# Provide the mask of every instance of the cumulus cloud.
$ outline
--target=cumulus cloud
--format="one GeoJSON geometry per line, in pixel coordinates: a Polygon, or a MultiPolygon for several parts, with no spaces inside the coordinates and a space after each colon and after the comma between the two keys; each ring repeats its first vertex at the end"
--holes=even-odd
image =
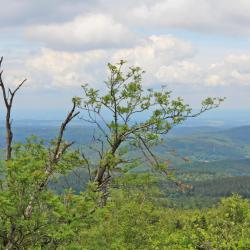
{"type": "Polygon", "coordinates": [[[160,67],[158,71],[155,75],[161,81],[170,84],[177,84],[182,85],[210,87],[223,86],[239,86],[250,86],[250,54],[232,54],[228,55],[220,61],[212,63],[208,67],[202,66],[198,64],[191,61],[182,61],[166,66],[164,65],[160,67]]]}
{"type": "Polygon", "coordinates": [[[208,70],[208,75],[206,79],[206,84],[211,85],[249,85],[250,87],[250,54],[233,54],[226,56],[222,61],[211,64],[208,70]]]}
{"type": "Polygon", "coordinates": [[[50,25],[54,23],[60,24],[71,21],[74,17],[91,13],[103,13],[114,18],[124,25],[129,24],[130,27],[137,28],[142,27],[146,29],[150,27],[159,28],[176,28],[201,32],[216,32],[222,34],[237,34],[245,36],[250,36],[249,26],[250,24],[250,5],[248,0],[198,0],[137,0],[139,1],[129,0],[125,1],[119,0],[112,0],[108,1],[100,0],[76,0],[72,1],[62,0],[35,0],[10,0],[6,3],[4,0],[0,0],[0,4],[5,7],[0,9],[0,27],[26,26],[31,24],[50,25]]]}
{"type": "Polygon", "coordinates": [[[188,42],[177,38],[173,36],[159,35],[160,36],[153,35],[141,41],[141,44],[129,49],[123,49],[116,51],[112,57],[112,61],[117,61],[121,59],[127,60],[129,63],[137,65],[141,67],[146,70],[147,74],[147,84],[152,84],[153,81],[158,80],[156,81],[162,80],[157,76],[159,75],[158,71],[164,66],[168,66],[175,63],[191,58],[195,55],[196,51],[194,47],[188,42]]]}
{"type": "Polygon", "coordinates": [[[80,16],[76,17],[73,21],[67,22],[60,24],[53,24],[36,26],[32,26],[27,29],[26,33],[29,38],[34,39],[43,43],[48,47],[55,49],[70,50],[89,49],[123,47],[125,47],[132,44],[134,42],[135,38],[134,34],[128,29],[123,25],[114,21],[112,17],[102,14],[88,14],[90,15],[80,16]]]}
{"type": "Polygon", "coordinates": [[[130,14],[133,20],[139,24],[144,26],[172,28],[186,29],[194,31],[205,32],[214,32],[226,34],[231,34],[250,35],[249,27],[250,23],[250,5],[248,0],[240,0],[236,1],[232,0],[198,0],[159,0],[149,4],[142,4],[134,8],[130,14]]]}
{"type": "Polygon", "coordinates": [[[0,0],[0,6],[3,6],[0,9],[0,27],[9,27],[24,26],[32,24],[47,24],[55,22],[59,23],[71,20],[76,16],[84,12],[87,13],[96,9],[100,0],[74,0],[74,2],[66,0],[35,0],[37,1],[29,0],[10,0],[7,2],[4,0],[0,0]]]}
{"type": "Polygon", "coordinates": [[[184,84],[186,85],[201,84],[203,79],[202,80],[203,76],[202,68],[197,64],[187,61],[182,61],[168,66],[162,65],[156,73],[156,77],[162,82],[168,83],[171,84],[184,84]]]}
{"type": "Polygon", "coordinates": [[[187,91],[193,101],[201,94],[213,95],[215,93],[224,96],[224,92],[230,92],[230,96],[240,96],[239,91],[248,100],[244,103],[250,103],[247,95],[250,84],[250,56],[247,46],[247,40],[250,36],[250,5],[249,0],[142,0],[108,0],[76,0],[72,1],[64,0],[12,0],[6,1],[0,0],[0,5],[5,7],[0,8],[1,52],[7,58],[4,62],[4,76],[11,88],[24,78],[28,78],[27,89],[36,89],[34,96],[38,93],[57,93],[58,88],[62,90],[60,94],[65,93],[69,94],[71,90],[78,91],[78,87],[85,82],[92,84],[96,87],[103,87],[103,81],[106,77],[106,62],[116,62],[123,58],[128,61],[129,65],[138,65],[146,70],[143,83],[147,87],[154,87],[165,83],[172,89],[187,91]],[[165,35],[169,33],[180,34],[182,38],[165,35]],[[205,35],[196,36],[197,32],[205,35]],[[194,42],[195,46],[186,40],[194,42]],[[220,34],[215,36],[210,34],[220,34]],[[227,40],[228,36],[233,35],[227,40]]]}
{"type": "Polygon", "coordinates": [[[77,87],[86,82],[98,84],[97,80],[99,75],[103,75],[105,64],[107,60],[107,56],[105,51],[101,50],[96,50],[88,51],[80,53],[66,52],[60,52],[49,49],[42,49],[40,53],[31,57],[26,60],[25,64],[25,68],[28,73],[29,71],[29,80],[35,88],[66,88],[77,87]]]}
{"type": "Polygon", "coordinates": [[[32,55],[28,55],[15,68],[15,62],[10,69],[13,69],[10,75],[19,75],[17,76],[26,75],[22,72],[25,72],[32,86],[42,88],[72,87],[79,86],[85,82],[91,83],[102,88],[103,81],[106,77],[106,63],[110,61],[116,63],[122,59],[127,60],[129,65],[139,65],[146,71],[144,84],[148,86],[153,86],[157,82],[162,82],[164,77],[163,72],[163,67],[172,67],[183,61],[190,59],[195,55],[196,50],[190,43],[172,36],[158,36],[154,35],[141,40],[139,44],[127,49],[121,49],[109,50],[99,49],[75,52],[71,51],[61,51],[45,48],[41,49],[39,52],[32,55]]]}
{"type": "MultiPolygon", "coordinates": [[[[149,37],[141,42],[141,44],[129,49],[122,49],[115,52],[111,59],[113,62],[123,58],[133,64],[140,66],[147,71],[145,85],[149,86],[158,83],[162,83],[170,85],[191,86],[205,86],[209,87],[222,86],[250,86],[250,53],[238,54],[233,54],[227,55],[219,61],[216,61],[207,66],[203,64],[195,62],[196,48],[186,41],[172,36],[155,35],[149,37]]],[[[206,62],[206,57],[202,59],[206,62]]]]}
{"type": "Polygon", "coordinates": [[[250,86],[250,54],[233,54],[226,56],[219,61],[212,63],[208,67],[195,62],[196,49],[189,42],[172,36],[154,35],[141,40],[139,45],[126,49],[105,50],[101,49],[78,52],[66,52],[45,48],[38,53],[27,56],[17,68],[14,62],[7,75],[13,76],[9,81],[16,82],[26,76],[29,80],[29,84],[35,88],[43,89],[52,88],[75,88],[86,82],[92,84],[96,87],[101,88],[104,86],[103,82],[106,77],[106,63],[110,61],[114,63],[122,59],[127,60],[130,65],[137,65],[146,70],[143,83],[145,87],[153,87],[159,84],[166,84],[170,86],[191,87],[205,87],[212,88],[218,86],[250,86]]]}

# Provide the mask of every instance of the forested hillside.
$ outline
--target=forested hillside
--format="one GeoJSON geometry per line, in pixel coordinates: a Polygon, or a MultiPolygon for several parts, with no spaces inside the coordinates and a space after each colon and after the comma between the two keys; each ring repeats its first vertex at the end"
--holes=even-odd
{"type": "MultiPolygon", "coordinates": [[[[214,181],[219,183],[222,177],[223,182],[219,185],[214,184],[220,197],[225,196],[229,196],[233,193],[238,193],[246,197],[246,193],[248,193],[249,189],[245,182],[241,183],[241,178],[228,178],[226,177],[250,176],[250,160],[249,156],[250,152],[250,127],[245,126],[228,129],[229,128],[201,127],[182,127],[174,128],[161,144],[153,150],[159,157],[168,159],[170,168],[174,169],[175,174],[180,180],[194,184],[209,180],[212,186],[214,181]],[[235,182],[239,182],[241,189],[235,187],[235,182]],[[226,188],[227,192],[220,192],[226,188]],[[229,183],[234,180],[231,186],[229,183]]],[[[14,141],[24,143],[26,138],[32,135],[35,135],[48,141],[55,137],[58,129],[55,125],[59,123],[55,121],[41,122],[30,121],[28,126],[24,126],[21,122],[16,121],[16,126],[13,127],[14,141]]],[[[79,192],[85,187],[88,181],[88,172],[81,168],[65,176],[61,177],[50,184],[59,192],[66,188],[70,187],[79,192]],[[79,175],[81,180],[79,182],[79,175]]],[[[69,141],[76,141],[75,148],[79,147],[87,150],[89,144],[90,146],[94,128],[86,125],[80,125],[78,120],[78,124],[74,124],[69,127],[65,133],[65,138],[69,141]]],[[[140,172],[145,172],[148,168],[143,165],[139,164],[133,171],[140,172]]],[[[2,126],[1,140],[4,145],[4,129],[2,126]]],[[[135,154],[139,153],[130,152],[127,157],[131,157],[135,154]]],[[[94,151],[89,153],[95,155],[94,151]]]]}
{"type": "Polygon", "coordinates": [[[221,128],[180,128],[175,132],[174,128],[180,126],[188,120],[220,107],[225,98],[209,97],[202,101],[199,111],[195,111],[181,98],[172,98],[172,93],[165,88],[157,89],[144,89],[142,83],[144,71],[137,67],[124,68],[127,62],[121,61],[117,64],[108,64],[109,77],[105,83],[105,92],[93,88],[86,84],[82,86],[82,93],[72,99],[71,107],[61,122],[52,121],[25,124],[12,123],[12,108],[15,97],[22,89],[23,81],[13,90],[7,89],[0,72],[0,84],[6,113],[5,126],[1,124],[0,199],[0,245],[2,249],[121,249],[210,249],[250,249],[250,212],[249,191],[250,166],[249,153],[249,127],[225,129],[221,128]]]}

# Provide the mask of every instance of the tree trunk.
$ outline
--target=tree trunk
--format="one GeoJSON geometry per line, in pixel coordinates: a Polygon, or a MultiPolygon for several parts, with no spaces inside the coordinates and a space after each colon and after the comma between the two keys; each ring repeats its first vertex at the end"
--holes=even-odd
{"type": "Polygon", "coordinates": [[[12,149],[12,144],[13,134],[11,128],[10,112],[11,114],[10,106],[7,110],[6,119],[6,159],[7,161],[11,159],[12,149]]]}

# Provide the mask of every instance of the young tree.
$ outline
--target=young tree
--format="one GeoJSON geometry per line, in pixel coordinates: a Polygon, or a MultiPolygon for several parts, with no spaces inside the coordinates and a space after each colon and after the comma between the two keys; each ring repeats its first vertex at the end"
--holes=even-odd
{"type": "Polygon", "coordinates": [[[129,67],[127,71],[123,70],[126,61],[121,61],[116,65],[108,64],[109,75],[108,79],[105,83],[106,87],[105,93],[97,89],[91,88],[88,84],[83,85],[84,97],[78,97],[77,100],[80,108],[85,111],[82,119],[96,126],[102,136],[93,138],[97,140],[100,147],[98,151],[99,160],[94,162],[83,155],[86,162],[90,168],[94,169],[94,180],[105,195],[107,189],[107,185],[113,171],[125,171],[125,165],[130,163],[124,156],[123,146],[129,145],[132,150],[140,149],[153,167],[168,176],[168,166],[164,162],[160,162],[153,152],[151,146],[159,143],[162,135],[167,134],[172,127],[180,124],[188,118],[197,116],[211,109],[218,107],[225,98],[207,98],[202,103],[201,109],[196,113],[180,98],[171,100],[171,92],[167,91],[163,88],[158,91],[151,89],[144,90],[142,84],[142,76],[144,72],[140,67],[129,67]]]}
{"type": "MultiPolygon", "coordinates": [[[[36,243],[44,241],[44,237],[49,237],[49,229],[51,226],[47,220],[53,220],[55,224],[60,222],[64,215],[58,216],[52,216],[57,209],[65,209],[60,198],[50,192],[47,188],[48,181],[54,175],[63,173],[80,165],[81,163],[78,152],[71,151],[67,150],[72,146],[73,142],[67,142],[63,139],[64,133],[69,123],[80,113],[76,111],[77,106],[74,100],[72,107],[61,125],[58,135],[55,140],[51,141],[49,145],[45,145],[43,141],[40,141],[34,138],[28,139],[26,144],[20,144],[12,145],[13,134],[12,129],[11,112],[15,95],[22,86],[26,80],[21,82],[13,92],[10,88],[7,90],[2,78],[3,71],[0,72],[0,86],[2,90],[3,99],[6,109],[6,161],[1,163],[0,188],[0,245],[7,249],[25,249],[25,246],[35,246],[36,243]],[[45,227],[48,231],[44,230],[45,227]]],[[[0,60],[0,66],[2,65],[3,57],[0,60]]]]}

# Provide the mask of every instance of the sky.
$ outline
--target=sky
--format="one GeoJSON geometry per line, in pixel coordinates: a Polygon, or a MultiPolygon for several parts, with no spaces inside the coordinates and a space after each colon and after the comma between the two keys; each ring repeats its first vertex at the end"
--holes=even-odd
{"type": "MultiPolygon", "coordinates": [[[[181,96],[197,110],[201,100],[208,96],[228,97],[225,103],[220,107],[220,111],[211,111],[211,116],[219,112],[227,114],[238,120],[237,114],[247,114],[243,118],[250,121],[249,109],[250,105],[250,0],[161,0],[58,0],[0,0],[0,22],[0,56],[4,56],[3,69],[3,77],[6,84],[13,89],[22,79],[27,78],[27,82],[20,92],[15,101],[14,118],[19,119],[60,119],[70,107],[72,96],[82,96],[81,85],[87,83],[102,90],[107,76],[106,66],[108,62],[115,63],[122,59],[128,61],[128,65],[137,65],[145,69],[143,85],[146,88],[158,88],[162,85],[166,85],[168,89],[173,91],[173,96],[181,96]]],[[[0,100],[0,120],[3,116],[3,104],[0,100]]]]}

